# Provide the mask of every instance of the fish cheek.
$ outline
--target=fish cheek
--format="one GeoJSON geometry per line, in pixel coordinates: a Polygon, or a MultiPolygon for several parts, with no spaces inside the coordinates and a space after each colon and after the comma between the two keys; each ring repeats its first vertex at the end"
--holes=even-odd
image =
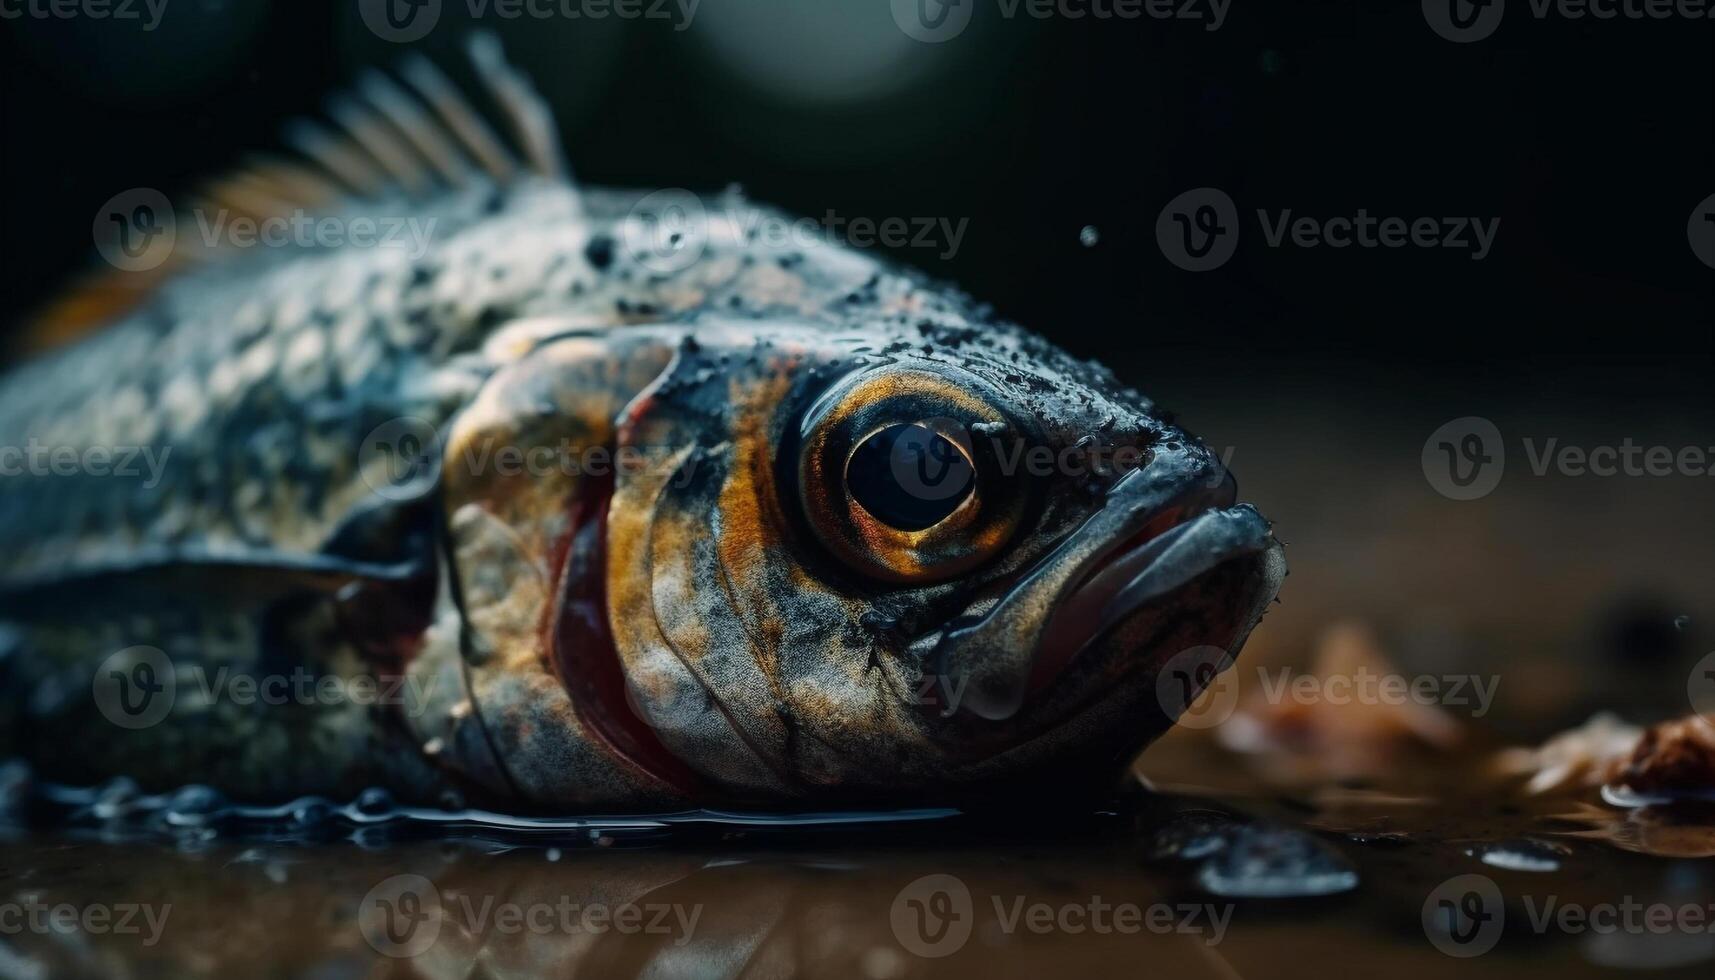
{"type": "Polygon", "coordinates": [[[462,651],[470,702],[460,710],[480,724],[509,780],[525,798],[544,804],[602,806],[654,800],[668,806],[680,801],[659,781],[616,758],[580,715],[552,665],[552,626],[570,541],[570,506],[606,476],[579,465],[614,441],[614,417],[667,358],[644,349],[622,350],[586,338],[549,343],[495,374],[446,435],[443,463],[443,485],[451,564],[466,628],[462,651]]]}
{"type": "Polygon", "coordinates": [[[731,442],[706,446],[708,433],[724,431],[724,419],[706,406],[721,403],[683,383],[683,376],[669,376],[654,397],[640,399],[620,434],[620,447],[645,463],[619,473],[608,516],[608,598],[615,648],[625,671],[631,706],[672,754],[739,796],[779,797],[791,791],[776,762],[787,731],[773,705],[770,679],[753,655],[742,624],[728,604],[711,528],[721,521],[720,490],[732,468],[731,442]]]}
{"type": "MultiPolygon", "coordinates": [[[[739,467],[724,489],[716,532],[724,578],[734,607],[749,617],[748,628],[775,681],[777,694],[792,725],[791,763],[803,781],[861,792],[895,787],[915,769],[937,769],[937,752],[920,718],[916,670],[866,624],[875,606],[872,598],[826,582],[816,572],[826,563],[802,552],[813,543],[789,534],[791,523],[782,507],[794,495],[776,484],[777,474],[790,469],[773,458],[774,441],[758,422],[736,442],[739,467]]],[[[751,418],[761,419],[760,406],[751,418]]]]}

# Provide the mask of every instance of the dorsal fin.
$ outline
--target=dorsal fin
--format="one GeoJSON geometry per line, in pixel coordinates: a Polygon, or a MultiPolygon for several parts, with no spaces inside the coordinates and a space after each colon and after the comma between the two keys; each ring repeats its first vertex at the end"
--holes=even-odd
{"type": "MultiPolygon", "coordinates": [[[[424,201],[483,180],[504,188],[524,173],[570,183],[550,106],[519,71],[506,62],[498,38],[482,32],[469,37],[466,48],[478,79],[508,124],[513,146],[496,134],[483,115],[446,75],[420,55],[410,56],[396,67],[397,79],[374,69],[362,73],[352,92],[335,94],[325,105],[331,124],[306,119],[288,123],[283,136],[297,157],[254,156],[238,169],[204,184],[192,199],[260,220],[306,213],[359,210],[369,201],[424,201]]],[[[170,281],[229,250],[219,245],[209,248],[188,231],[195,222],[179,221],[180,235],[166,261],[146,271],[99,269],[82,277],[23,326],[14,353],[25,356],[68,344],[139,307],[170,281]]]]}

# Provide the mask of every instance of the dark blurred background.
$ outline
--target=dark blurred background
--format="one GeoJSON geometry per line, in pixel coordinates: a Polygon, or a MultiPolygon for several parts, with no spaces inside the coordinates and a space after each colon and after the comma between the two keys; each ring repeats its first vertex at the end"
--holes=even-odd
{"type": "MultiPolygon", "coordinates": [[[[943,44],[918,43],[900,30],[887,0],[702,0],[691,18],[608,20],[481,17],[556,105],[573,167],[584,182],[713,190],[738,181],[753,198],[811,215],[970,219],[958,252],[904,248],[898,258],[958,284],[1076,352],[1106,361],[1231,454],[1245,493],[1278,519],[1295,567],[1281,611],[1258,636],[1259,656],[1302,657],[1323,623],[1352,616],[1376,623],[1407,660],[1468,666],[1507,656],[1538,664],[1550,687],[1558,663],[1643,665],[1683,691],[1682,661],[1704,651],[1715,575],[1715,477],[1533,477],[1520,441],[1715,447],[1715,270],[1700,262],[1686,238],[1693,210],[1715,191],[1715,20],[1538,19],[1518,0],[1492,37],[1462,45],[1438,37],[1415,2],[1235,0],[1213,32],[1206,1],[1190,4],[1201,20],[1003,17],[1001,0],[977,0],[968,30],[943,44]],[[1478,262],[1464,249],[1265,248],[1254,209],[1315,216],[1500,217],[1494,252],[1478,262]],[[1451,501],[1433,491],[1419,464],[1424,441],[1443,421],[1470,414],[1495,420],[1511,453],[1506,480],[1481,501],[1451,501]],[[1154,236],[1158,214],[1178,193],[1216,186],[1236,200],[1244,230],[1234,259],[1214,272],[1187,273],[1166,261],[1154,236]]],[[[255,150],[278,149],[277,128],[370,65],[388,66],[403,50],[365,28],[357,0],[170,0],[154,31],[137,21],[16,19],[0,22],[5,320],[16,324],[93,260],[91,219],[104,200],[132,186],[182,192],[255,150]]],[[[471,19],[467,0],[446,0],[437,27],[415,46],[451,66],[471,19]]],[[[1562,687],[1594,686],[1561,670],[1562,687]]]]}

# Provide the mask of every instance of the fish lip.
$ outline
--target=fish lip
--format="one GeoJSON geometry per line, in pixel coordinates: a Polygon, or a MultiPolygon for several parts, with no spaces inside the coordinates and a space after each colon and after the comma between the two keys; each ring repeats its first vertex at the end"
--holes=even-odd
{"type": "MultiPolygon", "coordinates": [[[[992,722],[1015,718],[1086,649],[1135,612],[1234,561],[1278,549],[1267,522],[1251,506],[1236,506],[1237,488],[1232,476],[1198,443],[1156,452],[1149,464],[1132,471],[1107,490],[1107,501],[1028,569],[985,612],[965,616],[922,641],[925,672],[955,679],[966,688],[957,713],[992,722]],[[1102,579],[1103,570],[1133,566],[1130,573],[1102,579]],[[1153,550],[1173,562],[1163,565],[1147,560],[1153,550]],[[1056,615],[1070,601],[1073,615],[1056,615]],[[1164,543],[1184,545],[1169,555],[1164,543]]],[[[1245,607],[1236,617],[1267,605],[1248,595],[1237,597],[1245,607]]],[[[1236,637],[1241,638],[1255,622],[1254,615],[1236,637]]]]}
{"type": "Polygon", "coordinates": [[[1090,562],[1081,579],[1056,608],[1040,638],[1032,668],[1030,691],[1037,692],[1062,674],[1072,661],[1109,631],[1151,603],[1208,576],[1227,563],[1264,554],[1281,546],[1272,536],[1270,523],[1249,503],[1223,508],[1211,506],[1184,509],[1163,525],[1158,515],[1138,534],[1122,540],[1090,562]]]}

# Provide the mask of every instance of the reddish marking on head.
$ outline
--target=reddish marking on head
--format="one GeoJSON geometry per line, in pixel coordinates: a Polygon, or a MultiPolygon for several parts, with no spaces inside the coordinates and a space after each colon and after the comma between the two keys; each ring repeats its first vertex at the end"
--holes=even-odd
{"type": "Polygon", "coordinates": [[[702,780],[663,744],[652,727],[632,709],[623,672],[608,617],[606,573],[606,530],[609,504],[615,488],[612,473],[584,480],[569,509],[568,531],[548,636],[554,669],[572,700],[579,718],[613,755],[684,794],[694,793],[702,780]]]}

